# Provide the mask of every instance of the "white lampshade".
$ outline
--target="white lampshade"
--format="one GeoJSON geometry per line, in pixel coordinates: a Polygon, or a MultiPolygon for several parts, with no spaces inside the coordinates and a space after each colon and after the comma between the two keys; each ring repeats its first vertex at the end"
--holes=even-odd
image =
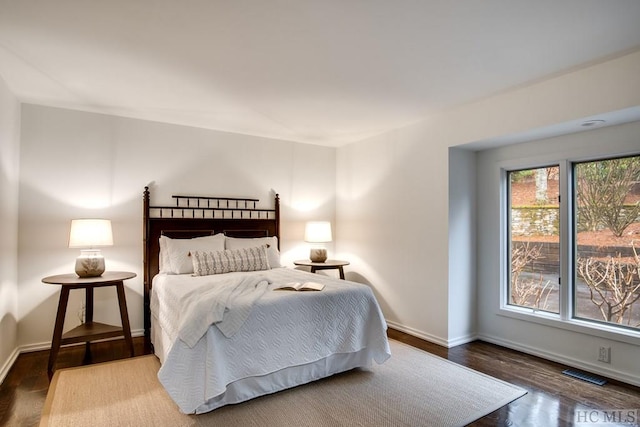
{"type": "MultiPolygon", "coordinates": [[[[329,221],[311,221],[306,223],[304,241],[312,243],[326,243],[332,241],[331,224],[329,221]]],[[[314,262],[322,263],[326,261],[327,257],[327,250],[323,248],[316,248],[310,248],[310,260],[314,262]]]]}
{"type": "Polygon", "coordinates": [[[69,239],[69,248],[90,248],[88,249],[81,249],[81,254],[76,260],[75,270],[79,277],[100,277],[105,270],[105,265],[104,258],[96,247],[107,246],[113,245],[112,229],[110,220],[100,219],[79,219],[72,220],[69,239]]]}
{"type": "Polygon", "coordinates": [[[109,246],[113,245],[112,229],[110,220],[102,219],[76,219],[71,221],[71,227],[69,239],[69,248],[90,248],[104,246],[109,246]]]}
{"type": "Polygon", "coordinates": [[[322,243],[331,242],[332,240],[331,223],[328,221],[311,221],[306,223],[304,240],[307,242],[316,243],[322,243]]]}

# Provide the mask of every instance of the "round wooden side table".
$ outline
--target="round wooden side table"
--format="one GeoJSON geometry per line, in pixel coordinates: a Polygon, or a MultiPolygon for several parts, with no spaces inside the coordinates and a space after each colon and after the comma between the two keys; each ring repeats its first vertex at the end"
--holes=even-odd
{"type": "Polygon", "coordinates": [[[124,337],[130,352],[130,356],[134,357],[134,350],[127,309],[123,281],[136,277],[136,273],[120,271],[108,271],[97,277],[80,278],[75,274],[67,274],[51,276],[43,278],[42,282],[61,286],[61,291],[48,364],[49,379],[52,376],[60,346],[73,343],[86,342],[84,363],[91,363],[90,341],[122,336],[124,337]],[[93,321],[93,304],[94,288],[115,286],[117,291],[122,326],[120,327],[93,321]],[[85,289],[85,322],[69,331],[62,333],[70,291],[74,289],[85,289]]]}
{"type": "Polygon", "coordinates": [[[324,262],[313,262],[309,260],[298,260],[294,261],[294,265],[301,266],[306,266],[310,267],[311,274],[319,270],[338,269],[339,273],[340,279],[345,279],[343,267],[350,264],[348,261],[336,260],[327,260],[324,262]]]}

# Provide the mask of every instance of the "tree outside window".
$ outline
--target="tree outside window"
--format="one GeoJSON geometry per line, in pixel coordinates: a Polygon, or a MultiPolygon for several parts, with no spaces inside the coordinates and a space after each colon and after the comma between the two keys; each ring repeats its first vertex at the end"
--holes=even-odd
{"type": "Polygon", "coordinates": [[[574,164],[575,211],[576,272],[574,294],[574,317],[615,324],[640,329],[640,156],[630,157],[578,163],[574,164]]]}
{"type": "Polygon", "coordinates": [[[559,313],[559,276],[560,270],[559,247],[559,209],[558,200],[559,182],[559,166],[547,167],[509,172],[510,222],[510,253],[511,265],[509,291],[509,304],[555,313],[559,313]]]}
{"type": "MultiPolygon", "coordinates": [[[[566,283],[570,287],[573,304],[568,317],[640,330],[640,155],[622,158],[575,163],[571,167],[573,210],[570,214],[573,231],[570,244],[574,257],[568,262],[574,274],[566,283]]],[[[507,304],[559,314],[559,282],[560,260],[570,254],[560,254],[559,212],[568,207],[558,204],[560,169],[557,165],[538,168],[508,172],[509,198],[509,245],[510,275],[507,304]]]]}

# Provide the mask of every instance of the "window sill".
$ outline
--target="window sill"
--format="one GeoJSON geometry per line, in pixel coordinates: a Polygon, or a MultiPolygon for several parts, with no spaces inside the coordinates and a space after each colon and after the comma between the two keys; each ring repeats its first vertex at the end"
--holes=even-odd
{"type": "Polygon", "coordinates": [[[573,332],[634,345],[640,345],[640,332],[590,322],[582,320],[570,319],[572,320],[562,320],[558,314],[539,311],[517,307],[506,306],[499,308],[497,315],[539,324],[550,327],[567,330],[573,332]]]}

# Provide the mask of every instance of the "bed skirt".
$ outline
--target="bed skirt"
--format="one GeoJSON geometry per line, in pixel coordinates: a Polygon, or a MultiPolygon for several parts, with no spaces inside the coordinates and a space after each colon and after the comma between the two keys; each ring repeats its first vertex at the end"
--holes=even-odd
{"type": "MultiPolygon", "coordinates": [[[[244,378],[227,385],[225,393],[214,397],[196,409],[195,414],[205,413],[226,405],[240,403],[254,398],[312,382],[342,372],[357,368],[367,368],[371,366],[373,358],[372,352],[368,349],[363,349],[357,352],[342,354],[334,354],[314,362],[285,368],[267,375],[244,378]]],[[[162,364],[168,351],[169,337],[156,327],[151,328],[151,337],[155,353],[162,364]]],[[[157,325],[157,320],[154,316],[152,325],[157,325]]]]}

